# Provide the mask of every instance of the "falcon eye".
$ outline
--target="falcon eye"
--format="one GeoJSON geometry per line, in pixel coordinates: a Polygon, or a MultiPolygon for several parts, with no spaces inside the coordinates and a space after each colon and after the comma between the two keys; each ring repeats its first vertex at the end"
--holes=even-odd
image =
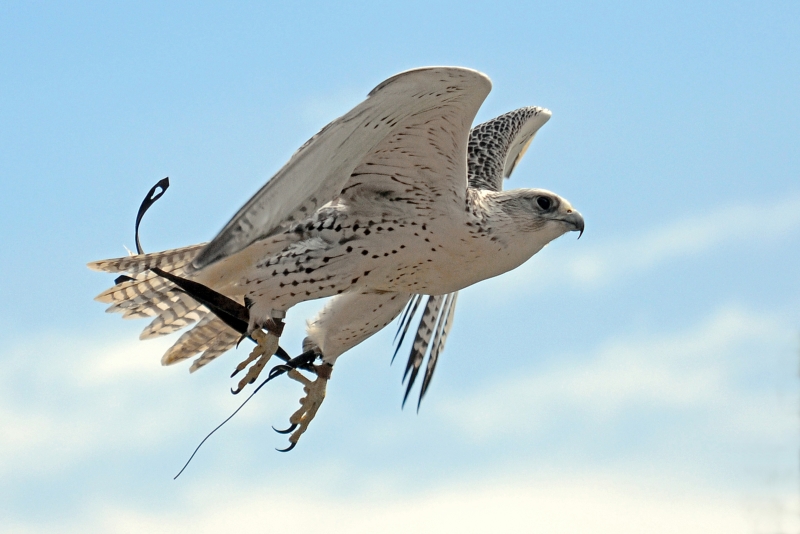
{"type": "Polygon", "coordinates": [[[537,198],[537,202],[538,206],[544,210],[549,210],[552,204],[551,199],[547,197],[546,197],[541,196],[537,198]]]}

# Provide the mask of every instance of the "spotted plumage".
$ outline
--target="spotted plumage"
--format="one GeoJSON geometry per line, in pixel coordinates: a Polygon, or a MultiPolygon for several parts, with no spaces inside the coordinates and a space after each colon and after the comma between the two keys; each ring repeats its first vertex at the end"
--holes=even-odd
{"type": "Polygon", "coordinates": [[[434,67],[404,72],[385,81],[370,93],[366,101],[327,126],[298,150],[292,158],[233,218],[210,243],[170,251],[95,262],[89,267],[109,272],[127,273],[117,285],[97,297],[126,317],[155,316],[142,335],[143,339],[170,333],[197,322],[166,354],[162,363],[169,364],[200,354],[190,370],[203,366],[238,342],[239,334],[171,282],[147,270],[154,267],[189,279],[248,307],[248,333],[282,317],[298,302],[333,296],[308,326],[304,347],[332,366],[339,356],[384,327],[406,309],[401,326],[401,344],[418,309],[423,309],[406,368],[406,399],[427,355],[420,399],[425,394],[453,323],[458,290],[519,266],[550,241],[571,230],[583,231],[583,220],[567,201],[548,191],[533,189],[502,191],[502,180],[511,174],[537,131],[550,117],[549,111],[528,106],[469,129],[477,111],[490,89],[489,78],[473,70],[451,67],[434,67]]]}

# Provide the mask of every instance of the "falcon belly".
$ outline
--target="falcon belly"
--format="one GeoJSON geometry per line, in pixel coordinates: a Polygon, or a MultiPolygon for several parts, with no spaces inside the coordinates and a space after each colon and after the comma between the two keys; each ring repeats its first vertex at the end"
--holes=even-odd
{"type": "Polygon", "coordinates": [[[303,351],[309,357],[304,368],[317,374],[313,382],[293,368],[288,376],[303,383],[306,395],[290,421],[290,448],[295,445],[324,400],[325,387],[337,358],[387,325],[405,310],[401,323],[401,344],[423,298],[427,298],[406,367],[407,397],[427,354],[428,358],[419,400],[424,396],[452,323],[458,290],[518,267],[552,240],[570,231],[584,231],[583,217],[564,198],[541,189],[502,190],[503,179],[509,177],[540,127],[550,118],[550,111],[528,106],[469,129],[492,84],[484,74],[465,68],[433,67],[403,72],[379,84],[360,105],[322,129],[244,206],[211,242],[165,252],[92,262],[89,268],[124,274],[119,283],[96,298],[126,317],[156,317],[140,336],[144,339],[167,334],[196,323],[163,355],[165,366],[198,355],[190,369],[195,371],[235,345],[243,333],[258,342],[253,352],[233,373],[247,370],[236,391],[255,381],[277,349],[286,311],[301,301],[333,296],[308,326],[303,351]],[[188,290],[186,280],[241,307],[242,333],[233,328],[208,301],[188,290]]]}

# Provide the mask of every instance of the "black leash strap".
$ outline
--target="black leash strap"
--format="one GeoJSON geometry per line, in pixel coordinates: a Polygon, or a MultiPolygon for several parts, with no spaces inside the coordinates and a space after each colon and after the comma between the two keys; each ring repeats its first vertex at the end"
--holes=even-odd
{"type": "Polygon", "coordinates": [[[151,267],[150,270],[156,274],[172,282],[180,288],[188,295],[207,307],[227,325],[240,334],[245,334],[249,324],[249,310],[244,306],[224,295],[202,284],[175,275],[164,271],[157,267],[151,267]]]}
{"type": "MultiPolygon", "coordinates": [[[[157,267],[150,267],[151,272],[172,282],[188,295],[206,307],[227,325],[235,331],[245,336],[249,325],[249,311],[247,307],[224,295],[200,283],[167,272],[157,267]]],[[[183,472],[206,440],[241,410],[244,405],[268,382],[292,369],[302,368],[314,372],[313,360],[317,357],[311,350],[292,359],[287,352],[279,346],[275,355],[287,363],[273,367],[268,376],[233,413],[203,439],[175,478],[183,472]]],[[[169,186],[169,180],[166,176],[151,188],[142,202],[138,211],[135,224],[135,242],[138,254],[144,254],[139,237],[139,226],[147,210],[165,193],[169,186]]],[[[121,275],[114,281],[117,284],[135,280],[129,276],[121,275]]]]}
{"type": "MultiPolygon", "coordinates": [[[[235,416],[260,389],[273,379],[293,369],[304,368],[310,367],[316,358],[316,354],[312,351],[308,351],[300,355],[287,361],[287,363],[278,365],[271,369],[268,376],[240,405],[234,412],[208,434],[200,443],[193,452],[185,464],[173,479],[174,480],[178,478],[188,466],[203,444],[218,430],[235,416]]],[[[280,430],[279,433],[285,433],[280,430]]]]}
{"type": "Polygon", "coordinates": [[[184,471],[202,446],[213,434],[234,417],[255,394],[267,383],[273,379],[292,369],[285,364],[277,366],[275,366],[270,372],[267,379],[266,379],[245,399],[235,411],[203,438],[179,472],[174,476],[173,480],[176,480],[184,471]]]}
{"type": "Polygon", "coordinates": [[[142,219],[147,210],[165,193],[169,186],[169,178],[165,176],[165,178],[156,183],[150,190],[141,204],[137,214],[135,226],[135,242],[138,254],[142,254],[144,253],[139,240],[139,227],[142,219]],[[155,192],[159,189],[161,190],[157,193],[155,192]]]}
{"type": "MultiPolygon", "coordinates": [[[[156,274],[171,281],[191,297],[207,307],[227,325],[241,334],[245,334],[249,323],[249,312],[246,307],[214,290],[202,284],[166,272],[156,267],[149,269],[156,274]]],[[[138,254],[144,254],[139,237],[139,227],[144,215],[151,206],[164,195],[169,186],[169,178],[165,177],[154,185],[149,191],[139,207],[135,223],[135,242],[138,254]]],[[[133,279],[124,275],[115,280],[118,284],[133,279]]]]}

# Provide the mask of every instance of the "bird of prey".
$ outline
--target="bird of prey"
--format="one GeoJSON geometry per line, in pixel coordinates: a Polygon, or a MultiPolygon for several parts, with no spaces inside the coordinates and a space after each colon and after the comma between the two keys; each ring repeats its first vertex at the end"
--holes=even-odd
{"type": "Polygon", "coordinates": [[[235,392],[254,382],[274,354],[289,362],[279,368],[305,387],[300,409],[290,417],[290,450],[318,411],[336,359],[403,314],[398,334],[406,335],[418,309],[423,309],[404,376],[409,378],[404,403],[427,354],[428,359],[419,399],[425,394],[452,324],[458,290],[518,267],[554,239],[570,231],[584,232],[584,218],[564,198],[543,189],[502,190],[503,179],[509,177],[541,126],[552,116],[548,110],[537,107],[521,108],[469,129],[492,85],[487,76],[474,70],[456,67],[427,67],[402,72],[380,83],[363,102],[316,134],[243,206],[211,242],[155,253],[91,262],[91,269],[122,274],[115,285],[96,298],[111,305],[107,311],[122,313],[125,318],[156,317],[139,336],[146,339],[175,332],[195,323],[164,355],[161,363],[169,365],[200,354],[189,370],[197,370],[247,337],[258,343],[233,374],[250,367],[235,392]],[[332,296],[308,326],[301,356],[291,359],[278,344],[286,311],[299,302],[332,296]],[[313,381],[299,370],[311,371],[313,381]]]}

